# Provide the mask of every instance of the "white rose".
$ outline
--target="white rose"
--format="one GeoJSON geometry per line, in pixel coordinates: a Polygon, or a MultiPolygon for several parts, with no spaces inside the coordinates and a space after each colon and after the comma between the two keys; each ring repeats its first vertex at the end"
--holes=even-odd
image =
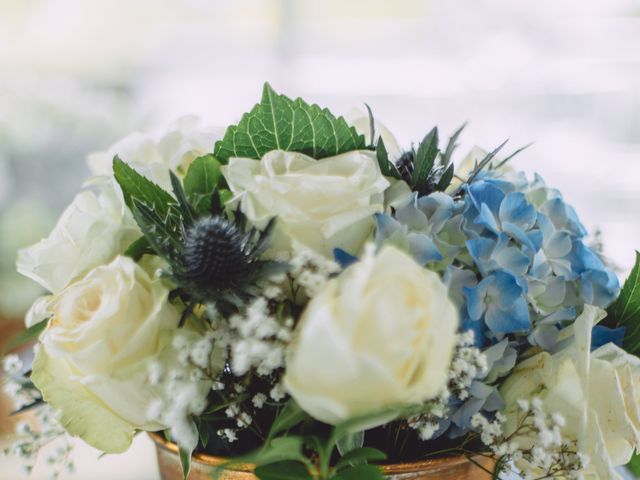
{"type": "MultiPolygon", "coordinates": [[[[568,345],[553,355],[543,352],[518,364],[502,386],[500,391],[506,403],[504,412],[507,417],[505,432],[508,436],[515,431],[519,415],[517,403],[520,399],[529,400],[535,396],[541,398],[543,411],[550,414],[557,413],[565,418],[566,424],[561,429],[563,439],[576,442],[579,452],[588,455],[590,460],[586,473],[595,474],[597,478],[619,479],[614,466],[627,464],[639,440],[640,424],[640,360],[612,344],[605,345],[590,353],[592,327],[607,314],[601,309],[587,305],[572,327],[573,336],[568,345]]],[[[520,435],[515,439],[522,448],[529,448],[535,442],[535,438],[520,435]]]]}
{"type": "Polygon", "coordinates": [[[384,247],[377,256],[367,255],[336,278],[329,281],[321,292],[311,300],[302,315],[286,363],[284,382],[286,389],[305,411],[318,420],[331,424],[336,424],[347,419],[403,405],[418,404],[437,395],[446,384],[458,323],[457,309],[448,297],[446,287],[437,274],[422,268],[408,255],[394,247],[384,247]]]}
{"type": "Polygon", "coordinates": [[[54,294],[60,291],[72,281],[83,276],[92,269],[110,261],[117,255],[123,253],[128,246],[140,236],[140,231],[131,217],[122,207],[112,189],[105,187],[99,195],[87,190],[79,193],[63,213],[49,236],[34,245],[18,251],[17,268],[20,273],[32,279],[54,294]]]}
{"type": "Polygon", "coordinates": [[[395,137],[387,127],[383,124],[374,119],[374,135],[376,137],[372,143],[371,134],[371,120],[368,114],[357,108],[351,111],[346,117],[347,122],[355,128],[358,133],[364,136],[367,144],[376,143],[379,137],[381,137],[385,145],[390,160],[395,161],[401,156],[401,149],[395,137]]]}
{"type": "Polygon", "coordinates": [[[168,130],[157,140],[152,136],[139,133],[133,133],[122,139],[105,151],[90,154],[87,158],[87,163],[94,177],[89,180],[89,184],[102,183],[110,181],[112,177],[112,164],[114,156],[117,155],[140,173],[167,190],[171,189],[169,170],[173,170],[179,174],[185,174],[192,160],[213,151],[214,142],[221,138],[223,133],[220,129],[202,127],[200,119],[194,115],[180,118],[170,126],[168,130]]]}
{"type": "Polygon", "coordinates": [[[159,278],[153,278],[130,258],[118,256],[112,263],[95,269],[84,278],[50,298],[48,309],[52,316],[47,328],[41,337],[41,342],[34,361],[32,379],[44,398],[55,410],[60,412],[62,425],[73,435],[77,435],[93,446],[103,451],[112,453],[124,451],[128,448],[135,430],[159,430],[165,426],[149,420],[148,411],[151,404],[162,392],[159,386],[150,385],[149,374],[151,362],[176,362],[165,354],[175,333],[180,317],[179,311],[168,302],[168,291],[159,278]]]}
{"type": "Polygon", "coordinates": [[[271,252],[288,251],[299,246],[307,247],[328,257],[333,257],[333,248],[341,248],[355,255],[372,232],[374,225],[372,214],[383,211],[383,193],[390,183],[382,176],[373,151],[354,151],[336,156],[317,160],[303,154],[276,150],[268,153],[259,161],[245,158],[232,158],[222,170],[232,192],[239,198],[242,211],[254,225],[262,228],[271,217],[278,216],[271,252]]]}

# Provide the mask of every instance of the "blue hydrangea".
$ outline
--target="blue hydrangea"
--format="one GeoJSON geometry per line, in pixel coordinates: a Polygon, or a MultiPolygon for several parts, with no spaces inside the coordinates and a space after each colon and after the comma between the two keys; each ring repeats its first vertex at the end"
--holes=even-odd
{"type": "Polygon", "coordinates": [[[501,173],[494,170],[483,172],[469,185],[465,185],[463,197],[455,200],[441,191],[422,197],[414,193],[391,214],[376,215],[376,240],[379,244],[390,242],[410,252],[419,263],[442,274],[450,289],[451,298],[459,305],[463,330],[471,329],[475,332],[478,346],[487,346],[501,341],[505,336],[549,349],[553,348],[560,328],[576,318],[585,303],[605,308],[616,298],[619,288],[617,277],[585,242],[586,232],[573,208],[565,203],[559,191],[547,187],[538,175],[530,183],[524,173],[501,173]]]}

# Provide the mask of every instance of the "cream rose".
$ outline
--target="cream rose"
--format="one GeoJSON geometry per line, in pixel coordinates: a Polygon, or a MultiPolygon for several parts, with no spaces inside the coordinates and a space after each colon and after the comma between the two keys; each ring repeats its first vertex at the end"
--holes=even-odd
{"type": "Polygon", "coordinates": [[[458,323],[457,310],[447,295],[447,289],[437,274],[422,268],[408,255],[394,247],[384,247],[375,257],[368,254],[360,261],[347,269],[338,277],[329,281],[321,292],[311,300],[302,315],[286,362],[285,387],[302,408],[316,419],[331,424],[336,424],[347,419],[402,405],[417,404],[437,395],[446,384],[458,323]]]}
{"type": "Polygon", "coordinates": [[[18,272],[32,279],[51,292],[56,293],[66,287],[70,282],[83,276],[93,268],[111,261],[115,256],[124,252],[127,247],[141,235],[139,230],[130,214],[122,208],[115,191],[107,186],[98,194],[86,190],[79,193],[63,213],[49,236],[32,246],[19,251],[17,262],[18,272]]]}
{"type": "Polygon", "coordinates": [[[185,174],[192,160],[213,151],[214,142],[221,138],[224,132],[220,129],[202,126],[201,121],[197,116],[186,116],[180,118],[173,123],[162,136],[157,139],[149,135],[138,133],[133,133],[122,139],[105,151],[97,152],[90,154],[87,159],[87,163],[94,177],[89,180],[90,184],[109,182],[112,178],[112,164],[114,156],[117,155],[140,173],[144,175],[167,190],[171,189],[169,170],[173,170],[179,174],[185,174]]]}
{"type": "Polygon", "coordinates": [[[371,121],[368,114],[359,109],[353,109],[346,117],[347,122],[355,128],[359,134],[363,135],[367,144],[371,144],[377,142],[378,138],[382,138],[390,160],[395,161],[401,156],[401,149],[395,137],[385,125],[374,119],[374,134],[376,138],[372,141],[371,136],[371,121]]]}
{"type": "Polygon", "coordinates": [[[259,161],[243,158],[231,158],[228,165],[222,169],[231,190],[239,200],[242,211],[252,223],[260,227],[276,215],[278,219],[270,252],[287,251],[302,246],[329,257],[333,255],[333,249],[338,247],[356,255],[374,228],[372,214],[383,211],[383,193],[390,183],[382,176],[373,151],[355,151],[332,157],[316,160],[303,154],[276,150],[268,153],[259,161]]]}
{"type": "MultiPolygon", "coordinates": [[[[578,451],[589,456],[590,460],[586,473],[595,474],[597,478],[619,479],[614,467],[628,463],[635,448],[638,444],[640,428],[640,360],[612,344],[605,345],[590,353],[592,327],[607,314],[601,309],[588,305],[572,327],[573,336],[568,345],[553,355],[543,352],[517,365],[500,390],[506,405],[504,412],[507,418],[504,431],[508,436],[516,429],[518,414],[517,402],[521,399],[528,400],[535,396],[541,399],[543,411],[562,415],[565,419],[565,426],[561,428],[563,438],[577,443],[578,451]]],[[[536,439],[520,435],[516,440],[521,447],[530,448],[536,439]]]]}
{"type": "Polygon", "coordinates": [[[41,344],[34,359],[32,379],[46,400],[55,410],[60,411],[62,424],[71,434],[80,436],[88,443],[103,451],[111,453],[124,451],[129,445],[135,430],[158,430],[165,426],[147,419],[149,406],[161,393],[160,388],[150,385],[149,376],[150,362],[175,361],[162,356],[165,347],[170,344],[181,315],[168,301],[168,291],[159,278],[153,278],[131,259],[119,256],[109,264],[95,269],[84,278],[51,297],[48,307],[51,317],[49,325],[41,337],[41,344]]]}

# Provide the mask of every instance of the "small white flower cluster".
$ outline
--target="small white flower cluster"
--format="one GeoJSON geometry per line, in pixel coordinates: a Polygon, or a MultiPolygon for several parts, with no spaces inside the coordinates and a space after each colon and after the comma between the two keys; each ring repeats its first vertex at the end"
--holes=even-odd
{"type": "Polygon", "coordinates": [[[56,479],[64,472],[72,473],[75,468],[72,456],[73,444],[70,438],[53,414],[51,409],[47,404],[39,407],[35,410],[35,429],[28,421],[22,421],[17,424],[15,430],[17,437],[13,444],[4,450],[4,455],[14,455],[21,459],[25,474],[30,474],[35,466],[40,452],[45,446],[47,470],[51,479],[56,479]]]}
{"type": "Polygon", "coordinates": [[[41,398],[40,394],[37,389],[33,388],[29,381],[22,381],[23,369],[23,364],[17,354],[10,354],[5,356],[2,363],[3,370],[6,374],[6,378],[3,387],[4,392],[12,399],[14,409],[18,410],[24,407],[32,404],[41,398]]]}
{"type": "Polygon", "coordinates": [[[312,298],[322,289],[330,277],[340,272],[341,268],[338,263],[323,256],[311,250],[305,249],[297,250],[290,262],[291,270],[289,273],[294,282],[303,289],[308,297],[312,298]]]}
{"type": "Polygon", "coordinates": [[[449,388],[452,394],[461,400],[466,400],[469,396],[469,389],[474,379],[486,375],[488,366],[486,356],[477,348],[473,346],[474,342],[474,332],[470,330],[462,333],[458,336],[458,343],[451,364],[449,376],[449,388]]]}
{"type": "Polygon", "coordinates": [[[523,400],[518,401],[521,412],[516,430],[507,437],[502,430],[507,418],[498,412],[492,422],[479,412],[472,417],[471,426],[480,436],[481,440],[500,461],[501,468],[510,468],[509,463],[514,462],[520,470],[520,474],[525,480],[561,478],[580,479],[582,470],[587,467],[589,460],[588,456],[578,452],[576,443],[563,438],[561,429],[565,424],[565,420],[561,415],[544,412],[540,399],[534,397],[531,401],[523,400]],[[525,442],[526,447],[519,444],[525,442]]]}
{"type": "Polygon", "coordinates": [[[260,377],[268,377],[278,370],[284,367],[285,351],[292,337],[294,323],[292,318],[281,319],[270,309],[270,303],[265,297],[258,297],[250,304],[242,315],[234,315],[229,320],[229,326],[231,330],[231,357],[230,362],[233,373],[237,376],[245,375],[252,367],[260,377]]]}
{"type": "Polygon", "coordinates": [[[147,407],[147,418],[151,421],[156,421],[169,426],[171,436],[179,445],[187,447],[195,447],[198,440],[198,433],[192,417],[202,414],[207,405],[207,398],[212,381],[210,373],[214,355],[213,350],[213,339],[211,335],[193,338],[181,335],[177,335],[173,340],[171,347],[175,352],[177,364],[168,370],[159,362],[151,363],[149,370],[149,383],[157,387],[161,393],[147,407]]]}
{"type": "Polygon", "coordinates": [[[458,335],[457,343],[451,363],[447,387],[434,399],[427,403],[428,412],[407,418],[408,425],[418,432],[419,437],[425,441],[432,439],[439,429],[442,420],[448,417],[450,413],[448,405],[452,396],[465,401],[469,396],[469,389],[474,379],[487,373],[487,361],[485,355],[477,348],[472,346],[474,342],[474,335],[472,331],[466,331],[458,335]]]}

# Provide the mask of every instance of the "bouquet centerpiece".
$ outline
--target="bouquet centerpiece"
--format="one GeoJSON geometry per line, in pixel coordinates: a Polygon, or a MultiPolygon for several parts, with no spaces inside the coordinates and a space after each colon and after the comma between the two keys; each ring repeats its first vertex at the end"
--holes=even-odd
{"type": "MultiPolygon", "coordinates": [[[[640,343],[640,269],[637,264],[623,288],[560,192],[511,168],[500,147],[489,153],[475,149],[455,168],[452,159],[462,127],[442,146],[436,127],[416,146],[402,151],[389,131],[369,116],[337,117],[326,109],[279,95],[266,83],[261,102],[226,131],[202,130],[194,118],[185,118],[159,139],[133,134],[105,152],[88,157],[92,175],[47,238],[19,253],[18,270],[50,291],[29,310],[22,340],[37,339],[32,369],[25,372],[17,356],[7,356],[4,363],[21,410],[36,408],[41,427],[23,423],[14,450],[32,467],[39,446],[74,435],[107,454],[126,451],[138,431],[161,432],[178,446],[184,478],[188,477],[194,452],[226,457],[230,463],[251,463],[259,479],[291,478],[333,480],[385,478],[379,465],[457,455],[488,469],[476,459],[489,457],[495,474],[512,469],[527,478],[618,478],[615,467],[629,462],[638,443],[640,422],[640,343]]],[[[69,446],[65,443],[57,460],[68,463],[69,446]]]]}

